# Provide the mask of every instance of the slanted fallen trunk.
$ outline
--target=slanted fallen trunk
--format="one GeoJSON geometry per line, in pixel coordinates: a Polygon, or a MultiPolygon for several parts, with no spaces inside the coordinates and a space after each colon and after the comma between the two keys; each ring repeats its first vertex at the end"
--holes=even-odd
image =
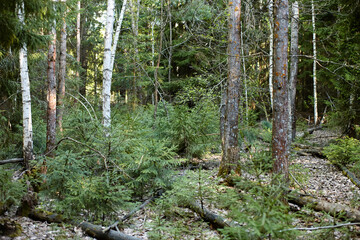
{"type": "Polygon", "coordinates": [[[223,217],[214,213],[210,211],[206,208],[201,206],[198,202],[193,201],[189,201],[185,203],[182,206],[188,208],[195,212],[205,221],[211,223],[214,228],[222,228],[226,227],[235,226],[235,223],[226,221],[223,217]]]}
{"type": "Polygon", "coordinates": [[[303,196],[299,194],[290,194],[288,199],[290,203],[293,203],[302,206],[308,205],[311,208],[317,211],[322,211],[326,212],[335,217],[339,217],[341,215],[353,222],[360,222],[360,211],[356,209],[351,208],[348,206],[343,205],[336,203],[332,203],[314,198],[309,196],[303,196]]]}
{"type": "Polygon", "coordinates": [[[342,172],[344,176],[345,176],[354,184],[359,188],[360,188],[360,180],[349,170],[345,167],[341,165],[337,164],[335,166],[339,168],[342,172]]]}
{"type": "Polygon", "coordinates": [[[307,145],[301,144],[294,144],[295,151],[298,155],[305,156],[311,155],[312,156],[321,158],[325,158],[326,156],[322,153],[323,149],[324,148],[319,147],[315,147],[307,145]]]}
{"type": "Polygon", "coordinates": [[[102,227],[98,225],[94,225],[88,222],[82,222],[80,225],[81,229],[89,236],[95,238],[99,240],[140,240],[142,239],[131,236],[125,234],[118,231],[110,230],[106,232],[103,231],[102,227]]]}

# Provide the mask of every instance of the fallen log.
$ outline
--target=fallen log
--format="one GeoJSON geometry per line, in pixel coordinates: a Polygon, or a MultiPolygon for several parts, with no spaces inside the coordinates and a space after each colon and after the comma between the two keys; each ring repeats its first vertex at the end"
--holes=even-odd
{"type": "Polygon", "coordinates": [[[190,209],[195,212],[205,221],[211,223],[212,226],[217,229],[219,228],[223,228],[233,226],[235,226],[235,223],[227,221],[221,216],[214,213],[210,211],[206,208],[202,206],[197,202],[193,201],[189,201],[185,203],[182,206],[190,209]]]}
{"type": "Polygon", "coordinates": [[[339,168],[342,172],[344,176],[345,176],[349,179],[350,179],[351,182],[359,188],[360,188],[360,180],[349,170],[345,167],[341,165],[337,164],[334,165],[339,168]]]}
{"type": "Polygon", "coordinates": [[[17,163],[22,162],[25,160],[22,158],[14,158],[12,159],[0,160],[0,165],[2,165],[10,163],[17,163]]]}
{"type": "Polygon", "coordinates": [[[322,200],[316,199],[312,197],[308,196],[304,196],[299,194],[295,194],[291,193],[293,194],[289,194],[288,199],[289,202],[301,206],[301,207],[307,205],[316,211],[323,211],[329,213],[331,216],[336,217],[343,216],[350,220],[352,222],[360,222],[360,211],[356,209],[336,203],[332,203],[322,200]]]}
{"type": "Polygon", "coordinates": [[[119,231],[110,230],[106,233],[104,232],[102,227],[101,226],[92,224],[88,222],[82,222],[80,225],[81,229],[89,236],[95,238],[99,240],[140,240],[142,239],[138,238],[122,233],[119,231]]]}

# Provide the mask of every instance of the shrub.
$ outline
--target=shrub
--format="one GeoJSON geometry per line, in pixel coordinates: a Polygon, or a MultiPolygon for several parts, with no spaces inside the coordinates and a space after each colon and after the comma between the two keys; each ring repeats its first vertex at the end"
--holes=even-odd
{"type": "Polygon", "coordinates": [[[336,164],[347,165],[360,162],[360,144],[359,140],[352,138],[346,137],[341,139],[337,140],[336,144],[331,144],[327,147],[324,148],[323,152],[326,156],[331,162],[336,164]]]}

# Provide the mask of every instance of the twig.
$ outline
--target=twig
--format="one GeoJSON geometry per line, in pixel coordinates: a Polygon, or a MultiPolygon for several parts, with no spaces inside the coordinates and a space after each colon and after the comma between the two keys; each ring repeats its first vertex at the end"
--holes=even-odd
{"type": "MultiPolygon", "coordinates": [[[[305,194],[309,195],[304,188],[297,180],[289,170],[289,174],[298,185],[304,192],[305,194]]],[[[315,196],[310,195],[313,197],[315,196]]]]}
{"type": "Polygon", "coordinates": [[[10,163],[16,163],[21,162],[25,159],[21,158],[14,158],[12,159],[0,160],[0,165],[2,165],[10,163]]]}
{"type": "Polygon", "coordinates": [[[52,152],[54,150],[59,146],[62,141],[69,140],[79,144],[86,147],[95,152],[103,158],[106,169],[108,169],[107,163],[107,159],[106,158],[101,152],[94,148],[86,144],[74,139],[70,137],[66,137],[61,139],[60,139],[56,145],[46,153],[42,156],[45,156],[52,152]]]}
{"type": "Polygon", "coordinates": [[[341,227],[345,226],[360,225],[360,223],[347,223],[343,224],[340,224],[328,226],[315,227],[309,228],[294,228],[281,230],[278,232],[290,231],[297,230],[301,230],[310,231],[324,229],[329,229],[341,227]]]}
{"type": "Polygon", "coordinates": [[[93,118],[89,110],[83,102],[79,99],[73,95],[67,92],[65,93],[69,95],[78,101],[78,103],[79,101],[81,105],[86,109],[90,116],[92,122],[93,120],[93,118]]]}

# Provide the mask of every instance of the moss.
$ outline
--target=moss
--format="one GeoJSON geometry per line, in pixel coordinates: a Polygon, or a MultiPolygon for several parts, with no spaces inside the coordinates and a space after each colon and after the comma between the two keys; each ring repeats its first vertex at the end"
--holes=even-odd
{"type": "Polygon", "coordinates": [[[13,238],[21,235],[22,231],[22,228],[20,224],[15,221],[8,218],[3,218],[1,219],[0,220],[0,235],[12,237],[13,238]]]}

